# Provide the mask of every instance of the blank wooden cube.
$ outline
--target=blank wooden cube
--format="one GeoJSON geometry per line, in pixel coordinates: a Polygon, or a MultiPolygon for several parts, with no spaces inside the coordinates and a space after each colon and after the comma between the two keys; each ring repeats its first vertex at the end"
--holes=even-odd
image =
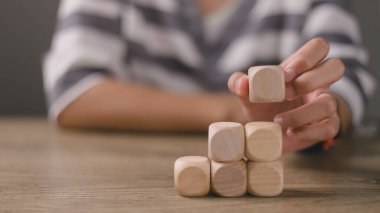
{"type": "Polygon", "coordinates": [[[260,102],[282,102],[285,98],[285,85],[284,72],[281,67],[277,66],[255,66],[257,67],[252,67],[248,70],[249,84],[249,99],[251,103],[260,102]]]}
{"type": "Polygon", "coordinates": [[[209,158],[215,161],[222,162],[227,162],[241,160],[244,156],[245,140],[244,131],[244,127],[242,124],[234,122],[217,122],[210,125],[209,127],[208,148],[208,152],[209,158]]]}
{"type": "Polygon", "coordinates": [[[247,182],[246,163],[242,159],[238,161],[230,162],[223,163],[214,161],[211,161],[211,186],[212,192],[219,196],[228,197],[236,197],[244,195],[246,192],[247,182]]]}
{"type": "Polygon", "coordinates": [[[282,193],[284,184],[283,166],[280,161],[266,162],[259,162],[247,161],[247,175],[248,177],[247,190],[249,194],[262,197],[269,197],[276,196],[282,193]]]}
{"type": "Polygon", "coordinates": [[[272,122],[252,122],[245,125],[246,144],[245,151],[245,155],[249,160],[254,161],[273,161],[279,159],[282,153],[282,129],[280,125],[276,123],[272,122]]]}
{"type": "Polygon", "coordinates": [[[204,196],[208,194],[210,190],[210,162],[207,157],[195,156],[188,156],[179,158],[175,161],[174,170],[174,180],[177,193],[183,196],[189,196],[193,197],[204,196]]]}

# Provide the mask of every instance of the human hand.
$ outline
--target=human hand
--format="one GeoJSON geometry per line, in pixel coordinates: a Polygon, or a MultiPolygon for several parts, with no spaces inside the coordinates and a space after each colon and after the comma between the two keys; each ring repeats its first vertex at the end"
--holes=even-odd
{"type": "Polygon", "coordinates": [[[280,65],[283,69],[285,73],[286,89],[285,94],[287,100],[277,103],[250,103],[248,95],[248,76],[243,73],[239,72],[234,73],[230,78],[228,84],[230,91],[240,97],[242,105],[244,118],[242,120],[243,123],[253,121],[273,121],[278,123],[282,126],[284,142],[283,147],[284,152],[296,151],[310,146],[320,141],[333,138],[339,132],[340,120],[337,111],[337,100],[335,96],[329,92],[329,87],[343,76],[345,68],[341,60],[334,58],[324,60],[329,51],[329,45],[323,38],[316,38],[309,41],[295,53],[288,58],[280,65]]]}

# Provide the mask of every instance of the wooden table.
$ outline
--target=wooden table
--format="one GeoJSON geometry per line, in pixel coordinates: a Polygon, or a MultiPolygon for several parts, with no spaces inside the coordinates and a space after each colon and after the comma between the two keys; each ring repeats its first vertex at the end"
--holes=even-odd
{"type": "Polygon", "coordinates": [[[51,212],[55,211],[70,212],[202,212],[243,212],[256,210],[266,212],[380,212],[380,140],[348,140],[340,141],[343,145],[327,153],[307,155],[291,154],[283,157],[285,172],[285,190],[279,198],[261,198],[246,196],[239,198],[221,198],[210,196],[203,198],[189,198],[178,196],[173,186],[173,164],[176,158],[186,155],[207,155],[207,135],[177,134],[162,134],[74,131],[58,130],[41,118],[28,118],[10,119],[2,118],[0,122],[0,212],[14,211],[21,212],[51,212]]]}

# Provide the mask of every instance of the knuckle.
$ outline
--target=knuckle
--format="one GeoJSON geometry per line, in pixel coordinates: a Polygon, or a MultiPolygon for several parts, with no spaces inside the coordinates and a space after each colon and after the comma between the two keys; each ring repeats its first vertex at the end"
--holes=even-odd
{"type": "Polygon", "coordinates": [[[331,96],[327,96],[325,101],[324,102],[324,106],[323,108],[325,109],[325,113],[328,115],[335,113],[337,109],[337,104],[335,98],[334,98],[331,96]]]}
{"type": "Polygon", "coordinates": [[[295,81],[295,87],[297,94],[304,94],[308,92],[313,90],[314,88],[313,82],[308,81],[304,76],[299,76],[295,81]]]}
{"type": "Polygon", "coordinates": [[[302,121],[302,117],[299,114],[295,113],[290,115],[289,115],[284,118],[288,121],[287,122],[288,126],[292,126],[295,127],[299,125],[302,121]]]}

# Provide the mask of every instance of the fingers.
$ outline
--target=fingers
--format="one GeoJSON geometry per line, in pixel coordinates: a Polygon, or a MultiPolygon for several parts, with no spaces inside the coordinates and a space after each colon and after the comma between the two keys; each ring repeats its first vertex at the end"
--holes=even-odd
{"type": "Polygon", "coordinates": [[[295,53],[285,60],[281,65],[285,72],[285,81],[290,82],[298,76],[307,71],[311,69],[321,62],[327,55],[329,51],[329,44],[325,39],[321,38],[314,38],[308,42],[295,53]]]}
{"type": "Polygon", "coordinates": [[[332,96],[328,94],[324,93],[317,97],[311,102],[294,109],[280,114],[275,117],[274,121],[278,123],[285,129],[292,127],[294,128],[303,126],[318,121],[325,119],[337,112],[337,100],[332,96]]]}
{"type": "Polygon", "coordinates": [[[328,140],[334,138],[337,134],[339,130],[340,122],[337,113],[330,118],[324,120],[318,123],[313,124],[298,128],[290,128],[285,131],[285,134],[289,137],[285,137],[283,148],[283,152],[292,152],[304,149],[313,145],[319,142],[328,140]]]}
{"type": "Polygon", "coordinates": [[[340,120],[337,111],[337,101],[335,97],[327,93],[322,93],[306,104],[290,111],[282,113],[276,116],[277,120],[280,118],[284,133],[286,135],[284,143],[284,150],[285,152],[301,150],[318,142],[334,138],[338,132],[340,127],[340,120]]]}
{"type": "Polygon", "coordinates": [[[343,63],[340,59],[336,58],[331,58],[322,63],[318,65],[313,69],[309,71],[304,73],[291,82],[292,83],[287,84],[286,91],[286,99],[290,99],[306,94],[315,90],[319,88],[325,87],[329,87],[333,83],[339,80],[343,76],[345,71],[345,67],[343,63]]]}
{"type": "Polygon", "coordinates": [[[339,126],[340,124],[338,116],[335,114],[330,118],[326,119],[316,124],[304,126],[299,128],[292,128],[287,130],[287,135],[295,139],[303,141],[324,141],[335,137],[337,134],[339,130],[339,126]]]}
{"type": "Polygon", "coordinates": [[[231,93],[232,93],[240,97],[244,97],[248,96],[249,92],[249,83],[248,76],[245,74],[241,72],[235,72],[235,73],[231,75],[228,81],[228,87],[231,93]]]}
{"type": "MultiPolygon", "coordinates": [[[[292,138],[286,138],[284,139],[283,148],[283,153],[293,152],[301,150],[311,146],[321,141],[309,140],[295,140],[292,138]]],[[[287,134],[286,132],[285,134],[287,134]]]]}

